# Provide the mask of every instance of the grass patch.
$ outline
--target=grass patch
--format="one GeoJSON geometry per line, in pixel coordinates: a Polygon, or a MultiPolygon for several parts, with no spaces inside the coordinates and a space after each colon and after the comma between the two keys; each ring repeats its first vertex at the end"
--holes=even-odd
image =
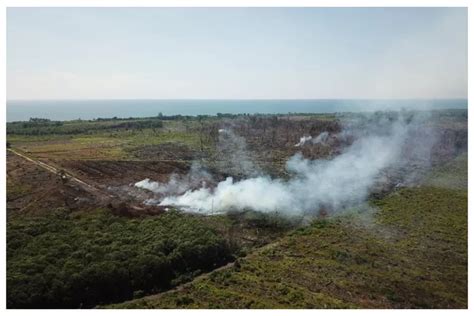
{"type": "Polygon", "coordinates": [[[452,161],[438,168],[433,172],[429,175],[425,181],[425,185],[439,187],[443,188],[458,189],[467,189],[468,179],[467,169],[468,159],[467,153],[465,153],[460,155],[452,161]]]}
{"type": "Polygon", "coordinates": [[[97,132],[92,134],[68,135],[62,135],[20,136],[14,135],[8,137],[8,141],[15,147],[37,158],[60,159],[70,159],[72,156],[75,159],[110,159],[115,160],[132,159],[136,159],[132,152],[143,147],[171,143],[176,143],[184,145],[195,150],[200,149],[200,139],[199,134],[182,131],[143,129],[141,130],[121,130],[109,132],[97,132]]]}

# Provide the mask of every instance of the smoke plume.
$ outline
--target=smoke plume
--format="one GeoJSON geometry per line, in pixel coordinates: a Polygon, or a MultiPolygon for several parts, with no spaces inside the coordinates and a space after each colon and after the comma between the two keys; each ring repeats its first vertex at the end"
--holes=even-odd
{"type": "Polygon", "coordinates": [[[313,144],[326,144],[327,141],[329,137],[329,133],[327,132],[322,132],[315,138],[312,141],[313,144]]]}
{"type": "Polygon", "coordinates": [[[209,182],[212,181],[212,176],[198,163],[194,161],[188,174],[184,175],[177,174],[173,173],[170,177],[169,181],[165,183],[155,182],[147,178],[134,184],[135,187],[147,190],[160,195],[178,195],[183,193],[193,188],[202,187],[206,187],[209,182]]]}
{"type": "MultiPolygon", "coordinates": [[[[264,212],[278,212],[297,215],[317,212],[322,209],[330,211],[339,209],[362,202],[366,199],[372,186],[382,170],[402,161],[401,157],[403,145],[407,140],[409,133],[416,127],[416,123],[397,114],[397,118],[387,117],[378,118],[376,122],[364,121],[370,126],[358,132],[355,141],[338,156],[330,160],[312,160],[304,159],[301,154],[297,154],[287,161],[286,168],[291,175],[290,180],[273,179],[268,176],[253,177],[240,181],[236,181],[231,177],[217,184],[215,188],[204,187],[196,190],[190,190],[180,195],[169,196],[161,201],[160,205],[173,205],[187,211],[198,212],[207,214],[249,209],[264,212]]],[[[349,129],[344,131],[343,136],[347,136],[349,129]]]]}
{"type": "Polygon", "coordinates": [[[237,174],[245,177],[261,175],[261,170],[255,165],[249,152],[247,149],[247,144],[244,138],[234,133],[234,131],[230,128],[226,128],[224,129],[218,129],[219,137],[217,147],[218,154],[221,159],[219,159],[217,165],[218,169],[226,171],[231,174],[237,174]]]}
{"type": "Polygon", "coordinates": [[[299,147],[304,145],[304,144],[312,139],[312,136],[304,136],[302,137],[301,137],[299,142],[296,145],[295,143],[295,147],[299,147]]]}

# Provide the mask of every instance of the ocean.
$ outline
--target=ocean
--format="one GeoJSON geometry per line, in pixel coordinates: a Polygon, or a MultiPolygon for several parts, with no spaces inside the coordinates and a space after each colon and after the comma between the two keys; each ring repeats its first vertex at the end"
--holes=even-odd
{"type": "Polygon", "coordinates": [[[53,100],[49,101],[43,100],[32,101],[14,100],[7,101],[7,121],[26,121],[33,117],[60,120],[88,119],[119,117],[120,118],[157,116],[160,112],[164,115],[214,115],[218,113],[229,113],[233,114],[246,113],[252,114],[259,113],[263,114],[310,113],[326,113],[372,111],[381,110],[398,110],[403,108],[408,110],[447,109],[467,109],[467,99],[407,100],[349,100],[319,99],[317,100],[53,100]]]}

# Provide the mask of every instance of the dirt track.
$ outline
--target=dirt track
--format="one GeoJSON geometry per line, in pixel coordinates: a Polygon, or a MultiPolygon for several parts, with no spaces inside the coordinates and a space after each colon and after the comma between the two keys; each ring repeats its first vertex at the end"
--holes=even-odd
{"type": "Polygon", "coordinates": [[[100,207],[109,208],[113,214],[130,217],[145,215],[157,215],[163,213],[163,207],[142,205],[142,202],[154,195],[150,193],[133,187],[131,183],[141,180],[150,174],[156,175],[158,179],[167,179],[169,173],[179,170],[182,165],[178,163],[115,161],[105,161],[55,160],[46,162],[29,156],[19,150],[8,148],[8,177],[10,185],[10,191],[8,197],[10,214],[30,212],[39,213],[62,207],[72,210],[92,210],[100,207]]]}
{"type": "Polygon", "coordinates": [[[108,193],[103,192],[97,188],[81,180],[67,172],[63,170],[60,170],[55,167],[38,160],[29,157],[13,149],[9,148],[8,151],[30,162],[35,164],[40,167],[50,172],[59,176],[63,175],[66,176],[69,181],[73,181],[87,191],[93,194],[98,195],[107,196],[105,197],[113,198],[114,196],[108,193]]]}
{"type": "MultiPolygon", "coordinates": [[[[257,256],[263,252],[263,251],[267,251],[278,246],[281,242],[279,239],[274,241],[256,249],[256,250],[244,257],[228,263],[225,265],[217,268],[213,270],[199,275],[190,281],[179,285],[171,289],[156,294],[150,295],[144,297],[123,302],[123,304],[129,304],[135,301],[150,300],[157,300],[164,295],[169,295],[167,294],[183,291],[193,284],[201,280],[208,278],[212,274],[221,271],[231,269],[235,266],[238,260],[245,260],[257,256]]],[[[98,308],[109,308],[111,307],[105,306],[98,306],[98,308]]],[[[117,304],[119,308],[121,303],[117,304]]]]}

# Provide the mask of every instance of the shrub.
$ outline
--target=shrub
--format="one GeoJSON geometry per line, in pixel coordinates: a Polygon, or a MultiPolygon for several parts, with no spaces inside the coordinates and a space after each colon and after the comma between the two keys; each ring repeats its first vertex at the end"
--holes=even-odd
{"type": "Polygon", "coordinates": [[[159,217],[147,217],[133,220],[113,215],[104,211],[98,211],[94,213],[78,215],[53,212],[43,217],[37,217],[9,219],[7,226],[7,303],[9,308],[65,308],[92,307],[96,305],[123,301],[134,297],[162,291],[203,271],[208,271],[233,259],[233,253],[227,242],[210,227],[191,215],[174,212],[165,213],[159,217]]]}

